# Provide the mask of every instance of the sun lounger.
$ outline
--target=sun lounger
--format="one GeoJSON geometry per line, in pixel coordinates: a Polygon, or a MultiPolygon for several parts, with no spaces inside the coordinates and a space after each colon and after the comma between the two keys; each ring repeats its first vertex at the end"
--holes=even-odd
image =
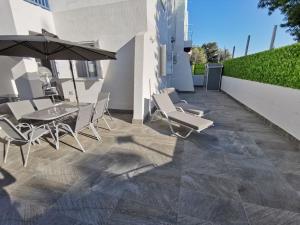
{"type": "Polygon", "coordinates": [[[160,94],[153,95],[154,104],[156,105],[157,109],[155,113],[153,115],[152,119],[158,114],[159,114],[167,120],[171,130],[172,134],[182,138],[186,138],[194,131],[198,133],[212,126],[213,126],[213,121],[212,121],[191,115],[182,111],[178,111],[172,102],[168,94],[164,93],[160,94]],[[190,130],[184,135],[182,135],[174,131],[173,127],[173,123],[175,123],[181,126],[188,128],[190,130]]]}
{"type": "Polygon", "coordinates": [[[180,99],[180,98],[177,92],[176,92],[175,88],[167,88],[162,90],[162,93],[167,93],[175,106],[175,107],[181,111],[182,111],[198,116],[202,117],[203,116],[209,112],[208,110],[205,110],[195,105],[190,104],[185,100],[180,99]]]}

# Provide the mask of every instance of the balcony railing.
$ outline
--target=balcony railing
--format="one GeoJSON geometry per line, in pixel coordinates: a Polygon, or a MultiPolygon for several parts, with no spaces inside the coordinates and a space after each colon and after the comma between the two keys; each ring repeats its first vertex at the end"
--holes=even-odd
{"type": "Polygon", "coordinates": [[[48,0],[23,0],[25,1],[41,7],[42,8],[49,10],[50,10],[49,4],[48,0]]]}

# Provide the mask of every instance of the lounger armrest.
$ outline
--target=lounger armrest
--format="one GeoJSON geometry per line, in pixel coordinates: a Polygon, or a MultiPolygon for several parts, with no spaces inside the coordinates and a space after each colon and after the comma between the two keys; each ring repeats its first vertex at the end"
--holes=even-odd
{"type": "Polygon", "coordinates": [[[157,109],[157,112],[161,112],[159,113],[163,114],[164,117],[168,119],[168,116],[164,111],[157,109]]]}
{"type": "Polygon", "coordinates": [[[189,103],[185,100],[179,100],[182,102],[187,104],[189,103]]]}
{"type": "Polygon", "coordinates": [[[185,112],[182,107],[177,107],[176,105],[176,109],[181,112],[185,112]]]}

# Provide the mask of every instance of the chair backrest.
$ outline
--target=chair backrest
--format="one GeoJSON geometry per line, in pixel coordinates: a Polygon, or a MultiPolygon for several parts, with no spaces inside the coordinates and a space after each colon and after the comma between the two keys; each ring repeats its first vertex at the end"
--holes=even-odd
{"type": "Polygon", "coordinates": [[[166,88],[162,90],[163,93],[167,93],[174,104],[175,104],[181,101],[181,100],[175,88],[166,88]]]}
{"type": "Polygon", "coordinates": [[[33,106],[29,100],[23,100],[25,101],[11,102],[7,103],[7,104],[16,120],[20,120],[22,117],[22,116],[30,113],[35,112],[35,110],[33,106]]]}
{"type": "Polygon", "coordinates": [[[98,101],[95,106],[94,112],[92,117],[92,121],[93,123],[98,119],[102,118],[105,112],[105,108],[107,103],[107,99],[101,99],[103,100],[98,100],[98,101]]]}
{"type": "Polygon", "coordinates": [[[75,128],[75,132],[79,131],[86,127],[91,123],[91,119],[94,108],[94,105],[92,104],[88,104],[90,105],[82,106],[80,107],[78,113],[75,128]]]}
{"type": "Polygon", "coordinates": [[[98,96],[98,100],[97,101],[104,99],[107,99],[108,102],[110,98],[110,92],[100,92],[98,96]]]}
{"type": "Polygon", "coordinates": [[[37,99],[33,100],[33,102],[35,106],[37,109],[38,110],[42,110],[48,108],[55,106],[54,105],[50,98],[45,98],[47,99],[37,99]]]}
{"type": "Polygon", "coordinates": [[[159,109],[163,111],[168,114],[168,113],[172,112],[177,111],[176,108],[172,102],[168,94],[167,93],[163,93],[161,94],[157,94],[153,95],[153,99],[155,103],[155,104],[158,108],[159,109]]]}
{"type": "Polygon", "coordinates": [[[8,138],[15,140],[26,141],[28,140],[13,124],[7,119],[3,117],[1,117],[0,120],[0,128],[5,134],[8,138]]]}

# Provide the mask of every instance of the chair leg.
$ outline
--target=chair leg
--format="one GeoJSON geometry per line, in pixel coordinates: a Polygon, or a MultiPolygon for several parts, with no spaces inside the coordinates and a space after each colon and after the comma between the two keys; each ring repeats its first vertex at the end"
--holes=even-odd
{"type": "Polygon", "coordinates": [[[27,153],[25,158],[24,167],[26,167],[28,162],[29,155],[31,147],[31,142],[28,143],[28,148],[27,153]]]}
{"type": "Polygon", "coordinates": [[[190,136],[193,131],[192,129],[190,130],[185,134],[187,135],[182,135],[177,132],[176,134],[175,132],[175,135],[181,138],[185,139],[190,136]]]}
{"type": "Polygon", "coordinates": [[[113,121],[113,119],[107,107],[106,108],[106,112],[107,112],[109,116],[111,121],[113,121]]]}
{"type": "Polygon", "coordinates": [[[7,144],[5,148],[4,157],[4,163],[6,163],[9,149],[10,148],[11,140],[9,140],[8,139],[7,144]]]}
{"type": "Polygon", "coordinates": [[[187,133],[186,135],[182,135],[177,132],[175,132],[172,125],[170,120],[168,120],[168,123],[171,130],[172,135],[174,135],[180,138],[181,138],[185,139],[190,136],[193,131],[193,129],[190,129],[187,133]]]}
{"type": "Polygon", "coordinates": [[[104,116],[102,117],[106,125],[110,131],[112,130],[104,116]]]}
{"type": "Polygon", "coordinates": [[[54,141],[55,141],[55,138],[49,125],[46,125],[47,129],[48,129],[51,136],[54,141]]]}
{"type": "Polygon", "coordinates": [[[102,141],[101,137],[92,123],[90,124],[90,128],[95,136],[100,143],[102,141]]]}
{"type": "Polygon", "coordinates": [[[71,133],[74,138],[82,151],[83,152],[85,152],[85,150],[79,141],[78,136],[77,138],[77,133],[74,133],[71,129],[70,131],[71,133]]]}
{"type": "Polygon", "coordinates": [[[56,141],[56,150],[59,150],[59,128],[60,127],[56,126],[56,134],[55,132],[56,139],[55,137],[56,141]]]}
{"type": "Polygon", "coordinates": [[[156,110],[151,116],[150,122],[154,122],[158,120],[160,119],[155,119],[156,116],[160,115],[160,112],[156,110]]]}

